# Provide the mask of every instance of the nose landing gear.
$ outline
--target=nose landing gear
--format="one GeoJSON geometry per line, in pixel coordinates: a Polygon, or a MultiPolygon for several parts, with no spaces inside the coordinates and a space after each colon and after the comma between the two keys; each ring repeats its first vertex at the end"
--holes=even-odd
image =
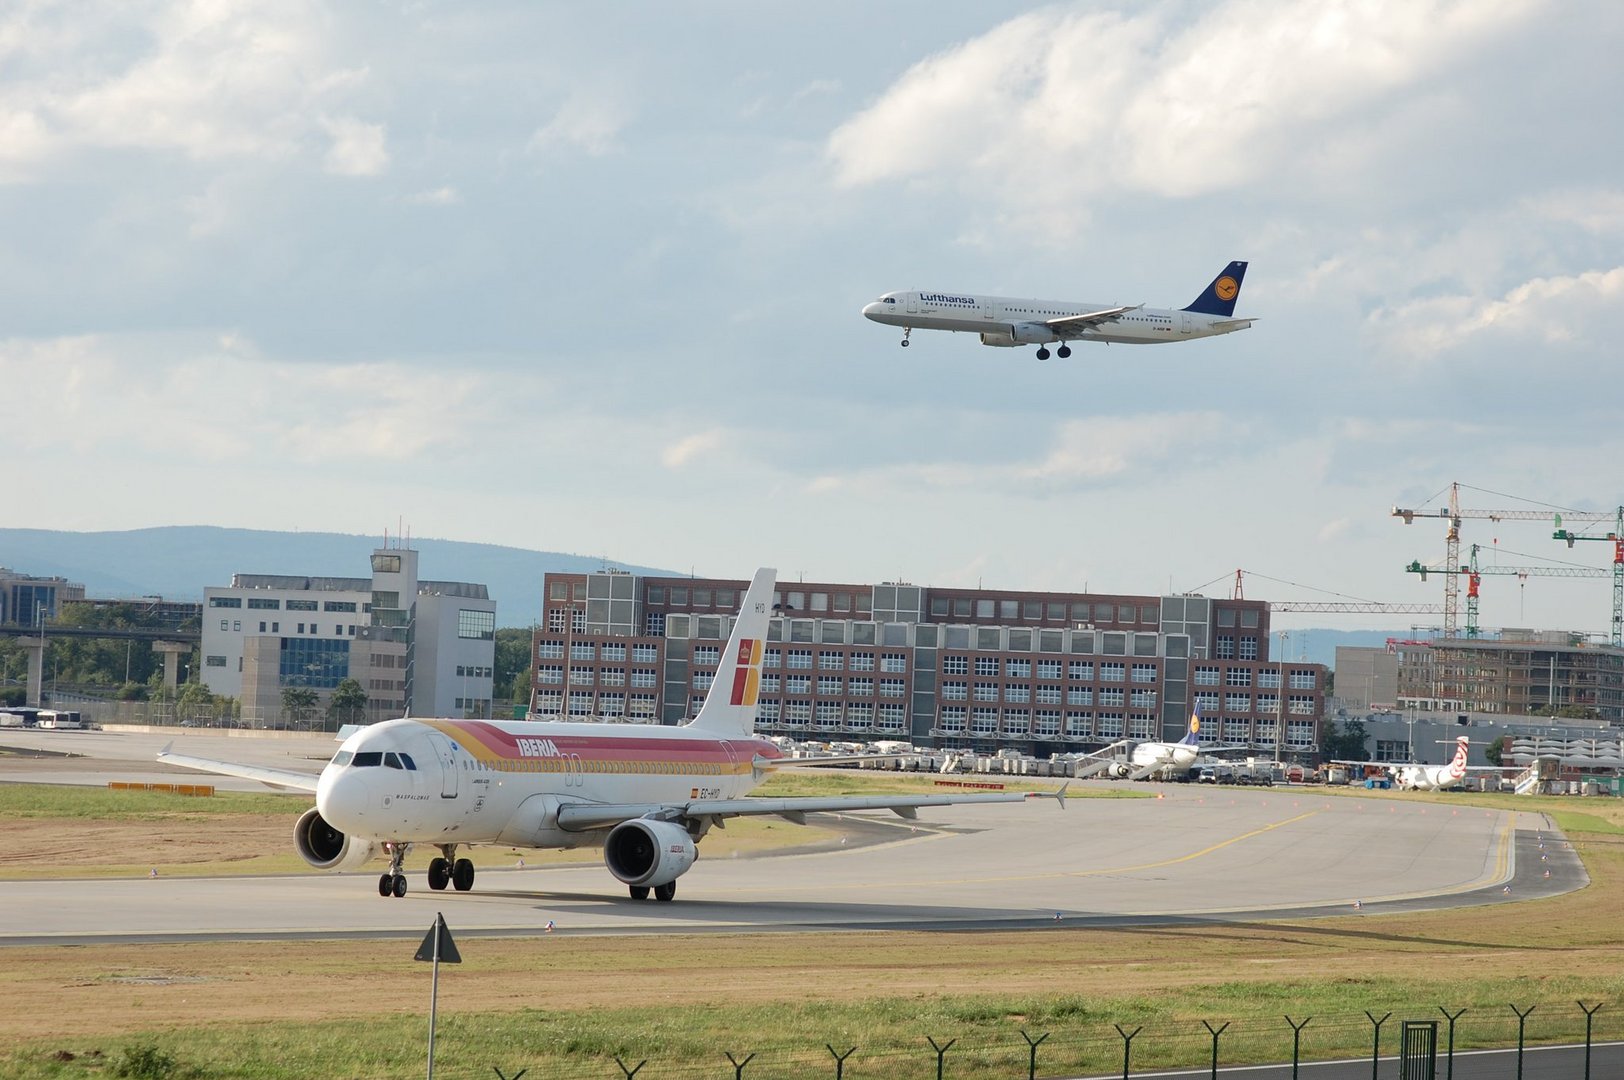
{"type": "Polygon", "coordinates": [[[911,334],[911,327],[906,327],[904,330],[904,334],[900,344],[904,348],[909,347],[910,343],[909,339],[911,334]]]}
{"type": "Polygon", "coordinates": [[[389,870],[380,876],[378,887],[380,897],[403,898],[407,892],[407,881],[403,873],[403,861],[411,845],[390,842],[384,846],[391,859],[389,870]]]}

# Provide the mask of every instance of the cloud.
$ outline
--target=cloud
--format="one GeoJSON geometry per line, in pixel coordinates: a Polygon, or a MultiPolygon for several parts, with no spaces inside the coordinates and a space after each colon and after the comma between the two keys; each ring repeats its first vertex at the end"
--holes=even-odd
{"type": "MultiPolygon", "coordinates": [[[[365,70],[342,67],[327,56],[328,17],[302,0],[241,0],[233,3],[179,0],[155,5],[98,4],[25,8],[0,20],[0,68],[11,68],[0,82],[0,179],[38,179],[55,160],[84,149],[129,149],[177,152],[193,160],[281,160],[297,156],[323,123],[316,119],[365,81],[365,70]]],[[[347,133],[328,165],[349,171],[379,168],[375,138],[358,128],[347,133]]]]}
{"type": "Polygon", "coordinates": [[[660,453],[661,463],[668,469],[681,469],[697,459],[715,452],[724,445],[725,433],[719,429],[710,430],[689,435],[666,447],[660,453]]]}
{"type": "Polygon", "coordinates": [[[568,98],[549,122],[534,133],[529,144],[531,150],[538,153],[546,153],[558,150],[576,150],[593,157],[605,156],[618,150],[617,137],[628,120],[627,111],[616,102],[600,97],[593,97],[577,94],[568,98]]]}
{"type": "Polygon", "coordinates": [[[42,449],[65,454],[116,454],[120,460],[147,457],[203,460],[219,465],[255,463],[266,455],[302,465],[369,459],[404,464],[479,437],[469,407],[498,393],[488,377],[464,374],[434,375],[393,363],[310,365],[263,359],[254,344],[230,333],[219,335],[87,335],[44,340],[0,340],[0,380],[23,401],[50,402],[61,422],[42,426],[35,441],[42,449]]]}
{"type": "Polygon", "coordinates": [[[1624,296],[1624,266],[1607,270],[1530,280],[1493,299],[1458,294],[1426,298],[1382,308],[1369,316],[1369,328],[1382,340],[1384,347],[1414,357],[1431,358],[1484,339],[1536,340],[1552,346],[1591,341],[1590,328],[1609,331],[1624,296]]]}
{"type": "Polygon", "coordinates": [[[409,204],[420,205],[433,205],[440,206],[457,204],[462,201],[459,192],[452,186],[443,186],[435,189],[422,191],[405,197],[404,201],[409,204]]]}
{"type": "Polygon", "coordinates": [[[815,494],[858,492],[872,495],[887,491],[913,494],[921,490],[986,490],[1038,496],[1055,488],[1080,489],[1140,479],[1175,464],[1183,468],[1199,467],[1212,457],[1209,448],[1245,442],[1248,427],[1213,411],[1176,414],[1152,414],[1126,417],[1102,416],[1063,421],[1054,428],[1047,451],[1038,459],[1006,461],[951,461],[919,462],[857,470],[847,473],[825,472],[806,482],[806,491],[815,494]]]}
{"type": "Polygon", "coordinates": [[[321,119],[321,126],[331,138],[332,144],[324,160],[324,168],[331,174],[349,176],[373,176],[382,173],[389,163],[389,157],[385,142],[385,131],[382,125],[365,123],[352,117],[330,118],[321,119]]]}
{"type": "Polygon", "coordinates": [[[826,146],[838,183],[849,187],[914,178],[960,176],[1052,205],[1098,191],[1125,190],[1180,197],[1233,189],[1301,160],[1334,160],[1337,174],[1357,173],[1357,162],[1344,156],[1386,152],[1386,140],[1374,136],[1405,98],[1485,40],[1511,32],[1539,6],[1531,0],[1228,0],[1191,23],[1187,6],[1165,3],[1129,16],[1066,6],[1020,17],[913,66],[875,103],[833,131],[826,146]]]}

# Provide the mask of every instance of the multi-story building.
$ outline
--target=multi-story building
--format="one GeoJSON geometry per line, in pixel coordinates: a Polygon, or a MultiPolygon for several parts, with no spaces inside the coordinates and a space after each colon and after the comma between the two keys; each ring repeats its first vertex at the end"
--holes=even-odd
{"type": "MultiPolygon", "coordinates": [[[[1261,755],[1308,755],[1316,750],[1326,682],[1323,665],[1271,661],[1267,604],[1245,600],[932,588],[903,584],[780,583],[766,649],[757,726],[765,734],[828,740],[904,740],[922,746],[1018,749],[1033,754],[1089,749],[1121,739],[1177,739],[1199,706],[1208,739],[1255,747],[1261,755]]],[[[598,716],[674,724],[696,713],[714,676],[745,581],[654,577],[604,572],[545,576],[543,625],[536,631],[532,714],[539,716],[598,716]]]]}
{"type": "Polygon", "coordinates": [[[1564,709],[1582,709],[1613,725],[1624,725],[1624,649],[1592,643],[1581,635],[1560,631],[1541,631],[1506,628],[1493,638],[1443,638],[1422,642],[1404,642],[1397,652],[1397,707],[1404,710],[1526,715],[1537,709],[1549,715],[1564,709]]]}
{"type": "Polygon", "coordinates": [[[56,618],[66,603],[85,600],[85,589],[82,584],[72,583],[61,577],[39,577],[20,573],[0,566],[0,624],[31,626],[56,618]]]}
{"type": "Polygon", "coordinates": [[[323,704],[343,679],[354,678],[366,693],[368,722],[406,715],[467,717],[490,715],[494,653],[495,605],[483,584],[418,580],[416,550],[384,547],[371,553],[371,578],[314,577],[237,574],[229,587],[205,588],[202,643],[204,682],[214,694],[239,698],[246,718],[269,718],[279,715],[282,690],[292,687],[313,689],[323,704]]]}

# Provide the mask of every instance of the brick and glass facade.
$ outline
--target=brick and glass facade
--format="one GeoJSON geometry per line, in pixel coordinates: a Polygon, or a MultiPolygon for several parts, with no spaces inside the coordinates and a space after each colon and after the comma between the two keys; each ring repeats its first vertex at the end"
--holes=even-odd
{"type": "MultiPolygon", "coordinates": [[[[901,583],[857,584],[780,582],[764,661],[758,731],[805,740],[844,741],[894,740],[935,747],[1018,750],[1035,755],[1090,749],[1122,739],[1179,739],[1198,705],[1208,740],[1254,746],[1261,756],[1306,756],[1317,750],[1327,672],[1323,665],[1274,662],[1269,657],[1269,612],[1265,602],[1191,597],[940,589],[901,583]]],[[[546,575],[542,626],[536,633],[532,713],[539,717],[594,716],[676,724],[695,714],[712,680],[746,580],[645,577],[608,573],[546,575]]]]}

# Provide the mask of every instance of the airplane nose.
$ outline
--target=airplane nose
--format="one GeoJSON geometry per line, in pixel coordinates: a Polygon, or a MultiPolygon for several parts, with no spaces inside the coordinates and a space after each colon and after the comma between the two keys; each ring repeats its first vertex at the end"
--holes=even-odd
{"type": "Polygon", "coordinates": [[[877,301],[871,302],[862,308],[862,314],[871,319],[885,306],[877,301]]]}
{"type": "Polygon", "coordinates": [[[323,819],[339,831],[349,833],[356,832],[364,826],[368,802],[367,786],[364,779],[351,771],[329,768],[318,782],[317,807],[323,819]]]}

